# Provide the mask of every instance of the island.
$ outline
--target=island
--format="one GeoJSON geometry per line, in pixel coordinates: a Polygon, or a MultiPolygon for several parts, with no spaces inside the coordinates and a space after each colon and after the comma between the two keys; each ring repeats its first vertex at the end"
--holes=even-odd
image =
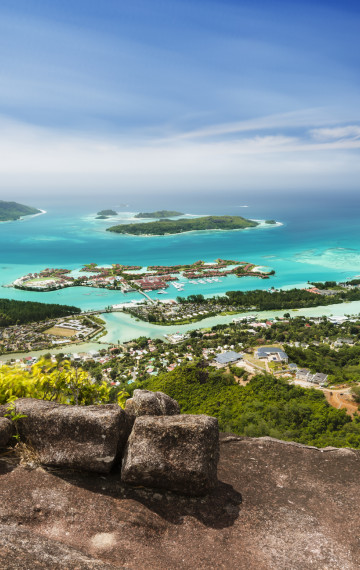
{"type": "Polygon", "coordinates": [[[272,219],[270,220],[265,220],[265,224],[274,225],[276,224],[276,221],[272,219]]]}
{"type": "Polygon", "coordinates": [[[107,228],[107,231],[123,234],[140,235],[152,235],[159,236],[169,234],[177,234],[192,231],[215,230],[236,230],[259,226],[258,222],[238,216],[204,216],[198,218],[173,220],[163,219],[154,222],[117,225],[107,228]]]}
{"type": "MultiPolygon", "coordinates": [[[[98,217],[100,216],[104,217],[103,216],[107,217],[110,216],[116,216],[117,214],[117,212],[111,209],[106,209],[98,212],[97,215],[98,217]]],[[[98,219],[100,218],[96,218],[98,219]]]]}
{"type": "Polygon", "coordinates": [[[41,210],[14,202],[4,201],[0,200],[0,221],[12,221],[17,220],[24,216],[32,215],[41,213],[41,210]]]}
{"type": "Polygon", "coordinates": [[[152,212],[141,212],[135,215],[134,217],[139,219],[148,218],[152,219],[176,217],[176,216],[180,216],[184,215],[184,213],[176,211],[162,210],[158,211],[152,212]]]}
{"type": "Polygon", "coordinates": [[[107,267],[100,267],[95,263],[85,264],[80,271],[83,275],[73,275],[72,270],[64,268],[46,268],[37,273],[30,273],[15,280],[11,286],[19,289],[31,291],[47,292],[69,287],[80,286],[103,288],[120,290],[124,293],[131,292],[143,292],[158,291],[163,294],[170,284],[178,291],[182,291],[184,287],[188,282],[192,284],[201,285],[215,283],[229,275],[240,277],[250,276],[266,279],[275,272],[271,268],[261,267],[246,261],[227,260],[218,258],[213,262],[205,262],[201,260],[187,264],[163,266],[157,265],[150,265],[146,267],[135,265],[124,265],[115,263],[107,267]]]}

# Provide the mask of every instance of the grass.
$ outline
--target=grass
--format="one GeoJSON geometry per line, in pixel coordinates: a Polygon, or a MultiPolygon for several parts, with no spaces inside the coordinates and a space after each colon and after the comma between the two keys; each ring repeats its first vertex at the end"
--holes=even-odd
{"type": "Polygon", "coordinates": [[[76,333],[76,331],[72,329],[65,329],[61,327],[60,327],[55,326],[45,331],[45,334],[53,335],[57,336],[66,337],[73,337],[76,333]]]}

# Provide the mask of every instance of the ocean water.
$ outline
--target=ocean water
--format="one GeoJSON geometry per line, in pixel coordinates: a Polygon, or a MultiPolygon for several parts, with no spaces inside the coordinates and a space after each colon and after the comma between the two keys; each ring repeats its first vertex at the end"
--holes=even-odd
{"type": "MultiPolygon", "coordinates": [[[[188,214],[234,214],[256,219],[277,219],[282,225],[227,232],[193,232],[179,235],[151,237],[125,236],[104,231],[114,221],[94,219],[99,205],[89,203],[72,206],[54,206],[43,201],[38,205],[48,212],[43,215],[0,224],[0,296],[13,298],[77,304],[83,308],[96,308],[131,298],[120,293],[79,288],[47,293],[25,292],[2,287],[21,275],[47,267],[66,267],[78,270],[84,263],[93,262],[104,264],[116,263],[145,265],[154,264],[172,264],[199,260],[212,261],[218,257],[239,259],[274,268],[277,274],[269,280],[229,277],[220,284],[210,284],[206,287],[186,285],[184,294],[202,291],[206,294],[216,294],[233,288],[246,289],[304,285],[308,280],[341,279],[360,274],[359,198],[355,194],[348,196],[312,197],[308,195],[301,199],[285,201],[283,197],[254,201],[245,208],[237,205],[234,195],[218,204],[190,203],[180,209],[188,214]]],[[[140,203],[123,208],[116,219],[118,223],[130,222],[135,212],[146,208],[140,203]]],[[[166,203],[167,208],[177,205],[166,203]]],[[[172,296],[178,294],[174,288],[172,296]]]]}
{"type": "MultiPolygon", "coordinates": [[[[219,257],[253,262],[258,265],[272,267],[277,274],[269,279],[227,277],[216,283],[201,285],[186,284],[182,296],[194,293],[212,295],[235,289],[246,290],[257,288],[305,286],[308,281],[327,280],[342,280],[360,275],[359,199],[357,194],[341,193],[332,195],[298,194],[294,197],[276,195],[260,196],[225,194],[220,198],[210,197],[207,201],[200,197],[185,200],[180,197],[152,200],[147,197],[140,197],[127,205],[118,206],[115,200],[97,198],[70,204],[57,204],[49,199],[37,199],[36,203],[28,199],[27,203],[46,210],[46,214],[0,224],[0,297],[75,305],[85,309],[103,309],[109,305],[143,297],[138,293],[126,294],[116,291],[80,287],[45,293],[20,291],[6,286],[22,275],[49,267],[64,267],[78,271],[84,263],[112,264],[161,265],[191,262],[201,259],[209,263],[219,257]],[[276,219],[281,225],[226,232],[193,232],[179,235],[151,237],[125,236],[104,231],[113,223],[126,223],[132,220],[134,213],[159,208],[179,209],[189,215],[223,214],[240,215],[253,219],[276,219]],[[96,211],[104,208],[115,208],[120,214],[113,220],[95,220],[96,211]]],[[[160,333],[156,326],[153,333],[134,319],[125,322],[122,315],[112,315],[109,324],[111,333],[107,340],[111,341],[143,331],[150,335],[160,333]]],[[[178,292],[171,284],[166,295],[150,294],[154,299],[177,298],[178,292]]]]}

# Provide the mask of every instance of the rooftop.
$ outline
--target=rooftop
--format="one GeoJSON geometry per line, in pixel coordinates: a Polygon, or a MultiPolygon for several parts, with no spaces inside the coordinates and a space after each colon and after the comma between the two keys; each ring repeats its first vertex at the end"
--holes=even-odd
{"type": "Polygon", "coordinates": [[[220,364],[227,364],[233,362],[235,362],[243,358],[243,354],[232,351],[228,351],[220,354],[214,359],[220,364]]]}

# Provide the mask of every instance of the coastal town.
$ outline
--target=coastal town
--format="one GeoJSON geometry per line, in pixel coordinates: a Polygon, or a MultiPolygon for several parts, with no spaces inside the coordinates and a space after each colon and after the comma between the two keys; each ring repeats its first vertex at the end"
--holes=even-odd
{"type": "MultiPolygon", "coordinates": [[[[354,376],[354,367],[345,388],[346,372],[343,368],[341,376],[329,373],[332,367],[320,356],[309,366],[304,365],[304,354],[331,354],[334,359],[340,357],[343,352],[355,351],[358,359],[360,354],[360,317],[324,317],[312,318],[298,317],[290,319],[286,317],[260,319],[255,315],[233,318],[233,323],[196,330],[183,334],[179,333],[167,334],[161,339],[150,339],[143,337],[124,343],[103,345],[99,342],[99,349],[82,353],[80,343],[78,352],[67,353],[65,344],[69,342],[81,342],[99,333],[102,328],[100,322],[92,322],[88,317],[70,318],[39,323],[35,326],[9,327],[1,330],[1,346],[3,351],[27,349],[28,353],[26,357],[13,359],[9,352],[6,362],[29,369],[42,356],[30,353],[40,348],[49,349],[49,358],[54,348],[64,347],[60,357],[79,364],[91,373],[95,381],[104,380],[117,388],[127,390],[132,383],[172,370],[188,362],[202,361],[206,366],[229,369],[245,383],[257,374],[266,373],[286,379],[290,383],[304,387],[313,387],[327,391],[341,384],[347,400],[351,399],[351,380],[360,381],[360,369],[354,376]],[[27,344],[31,336],[37,337],[36,344],[27,344]],[[47,338],[47,345],[42,344],[47,338]]],[[[59,356],[59,350],[50,357],[55,361],[59,356]]]]}

